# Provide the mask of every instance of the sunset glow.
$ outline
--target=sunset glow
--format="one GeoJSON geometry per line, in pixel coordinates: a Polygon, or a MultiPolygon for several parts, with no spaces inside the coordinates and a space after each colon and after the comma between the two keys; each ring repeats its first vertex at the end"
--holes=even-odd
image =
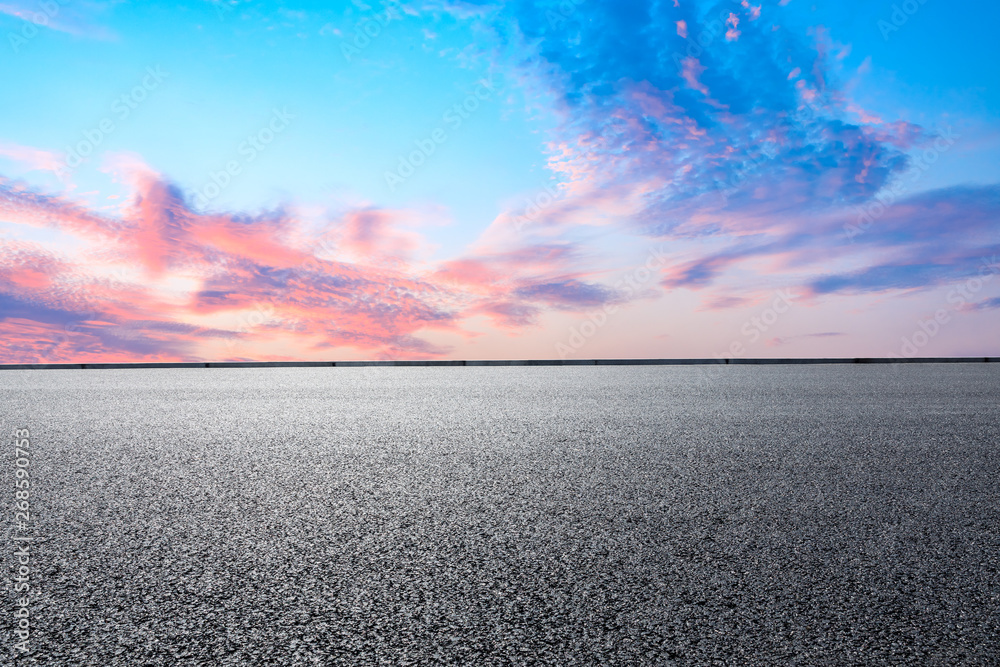
{"type": "Polygon", "coordinates": [[[0,362],[667,357],[784,357],[997,355],[1000,337],[1000,125],[993,30],[1000,13],[995,3],[914,3],[915,11],[894,16],[894,3],[718,2],[507,2],[299,3],[195,2],[166,5],[13,1],[0,4],[5,99],[0,118],[0,362]]]}

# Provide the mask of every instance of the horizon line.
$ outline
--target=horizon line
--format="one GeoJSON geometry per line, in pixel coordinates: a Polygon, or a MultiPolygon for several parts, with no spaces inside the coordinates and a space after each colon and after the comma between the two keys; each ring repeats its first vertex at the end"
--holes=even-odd
{"type": "Polygon", "coordinates": [[[103,362],[15,364],[0,364],[0,370],[100,370],[123,369],[186,368],[252,368],[285,367],[448,367],[475,366],[572,366],[603,365],[802,365],[825,364],[887,364],[910,363],[1000,363],[1000,357],[980,356],[964,357],[899,357],[770,358],[617,358],[577,360],[571,359],[475,360],[364,360],[322,361],[230,361],[208,362],[103,362]]]}

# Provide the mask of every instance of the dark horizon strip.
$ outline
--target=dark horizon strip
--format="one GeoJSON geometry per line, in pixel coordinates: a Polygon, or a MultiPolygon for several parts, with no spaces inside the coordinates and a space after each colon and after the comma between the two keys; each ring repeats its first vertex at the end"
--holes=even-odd
{"type": "Polygon", "coordinates": [[[132,369],[179,368],[256,368],[279,367],[365,367],[369,366],[402,367],[461,366],[578,366],[601,365],[796,365],[819,364],[885,364],[910,363],[1000,363],[1000,357],[981,357],[854,358],[749,358],[717,359],[605,359],[571,360],[546,359],[532,360],[385,360],[355,361],[297,361],[275,362],[162,362],[104,363],[5,364],[0,364],[0,370],[132,369]]]}

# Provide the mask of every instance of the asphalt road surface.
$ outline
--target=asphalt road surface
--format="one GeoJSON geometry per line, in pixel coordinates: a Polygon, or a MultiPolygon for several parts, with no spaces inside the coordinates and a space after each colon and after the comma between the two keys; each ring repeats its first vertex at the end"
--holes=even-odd
{"type": "Polygon", "coordinates": [[[1000,661],[1000,367],[965,365],[195,369],[6,371],[0,377],[0,427],[29,429],[30,522],[19,531],[14,516],[15,451],[9,436],[1,470],[7,583],[0,627],[5,665],[521,665],[722,665],[989,665],[1000,661]],[[31,536],[28,655],[16,650],[18,536],[31,536]]]}

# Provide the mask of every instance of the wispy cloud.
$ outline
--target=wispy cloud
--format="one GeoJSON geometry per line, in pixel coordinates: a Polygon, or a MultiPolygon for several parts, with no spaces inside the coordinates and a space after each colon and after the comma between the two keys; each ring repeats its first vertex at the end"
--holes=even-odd
{"type": "Polygon", "coordinates": [[[160,359],[205,359],[213,353],[241,357],[254,354],[256,343],[285,341],[287,359],[328,355],[331,348],[348,348],[376,356],[433,356],[447,354],[450,349],[421,337],[421,332],[437,330],[463,334],[463,321],[484,313],[503,321],[508,328],[530,327],[543,309],[580,311],[614,297],[607,289],[566,272],[572,254],[567,247],[539,246],[499,255],[473,256],[422,268],[410,262],[412,250],[423,242],[415,232],[401,232],[396,224],[406,213],[371,207],[346,212],[317,233],[336,240],[350,260],[325,258],[297,215],[285,210],[254,214],[196,212],[178,189],[151,170],[136,166],[129,180],[137,188],[120,217],[100,216],[73,202],[5,181],[0,212],[7,220],[49,228],[94,250],[66,258],[37,245],[0,239],[0,293],[3,297],[2,322],[7,331],[31,330],[3,353],[6,361],[21,359],[29,352],[45,360],[129,358],[160,359]],[[50,332],[49,344],[27,345],[40,328],[50,332]],[[100,276],[115,267],[129,278],[109,282],[100,276]],[[249,328],[239,325],[255,312],[267,313],[249,328]]]}
{"type": "Polygon", "coordinates": [[[103,40],[111,40],[116,38],[115,33],[99,22],[102,16],[120,2],[115,1],[103,3],[87,1],[52,0],[48,2],[12,0],[0,3],[0,14],[9,16],[22,20],[23,24],[19,29],[11,32],[7,36],[12,45],[21,40],[30,39],[40,30],[50,30],[84,38],[103,40]]]}

